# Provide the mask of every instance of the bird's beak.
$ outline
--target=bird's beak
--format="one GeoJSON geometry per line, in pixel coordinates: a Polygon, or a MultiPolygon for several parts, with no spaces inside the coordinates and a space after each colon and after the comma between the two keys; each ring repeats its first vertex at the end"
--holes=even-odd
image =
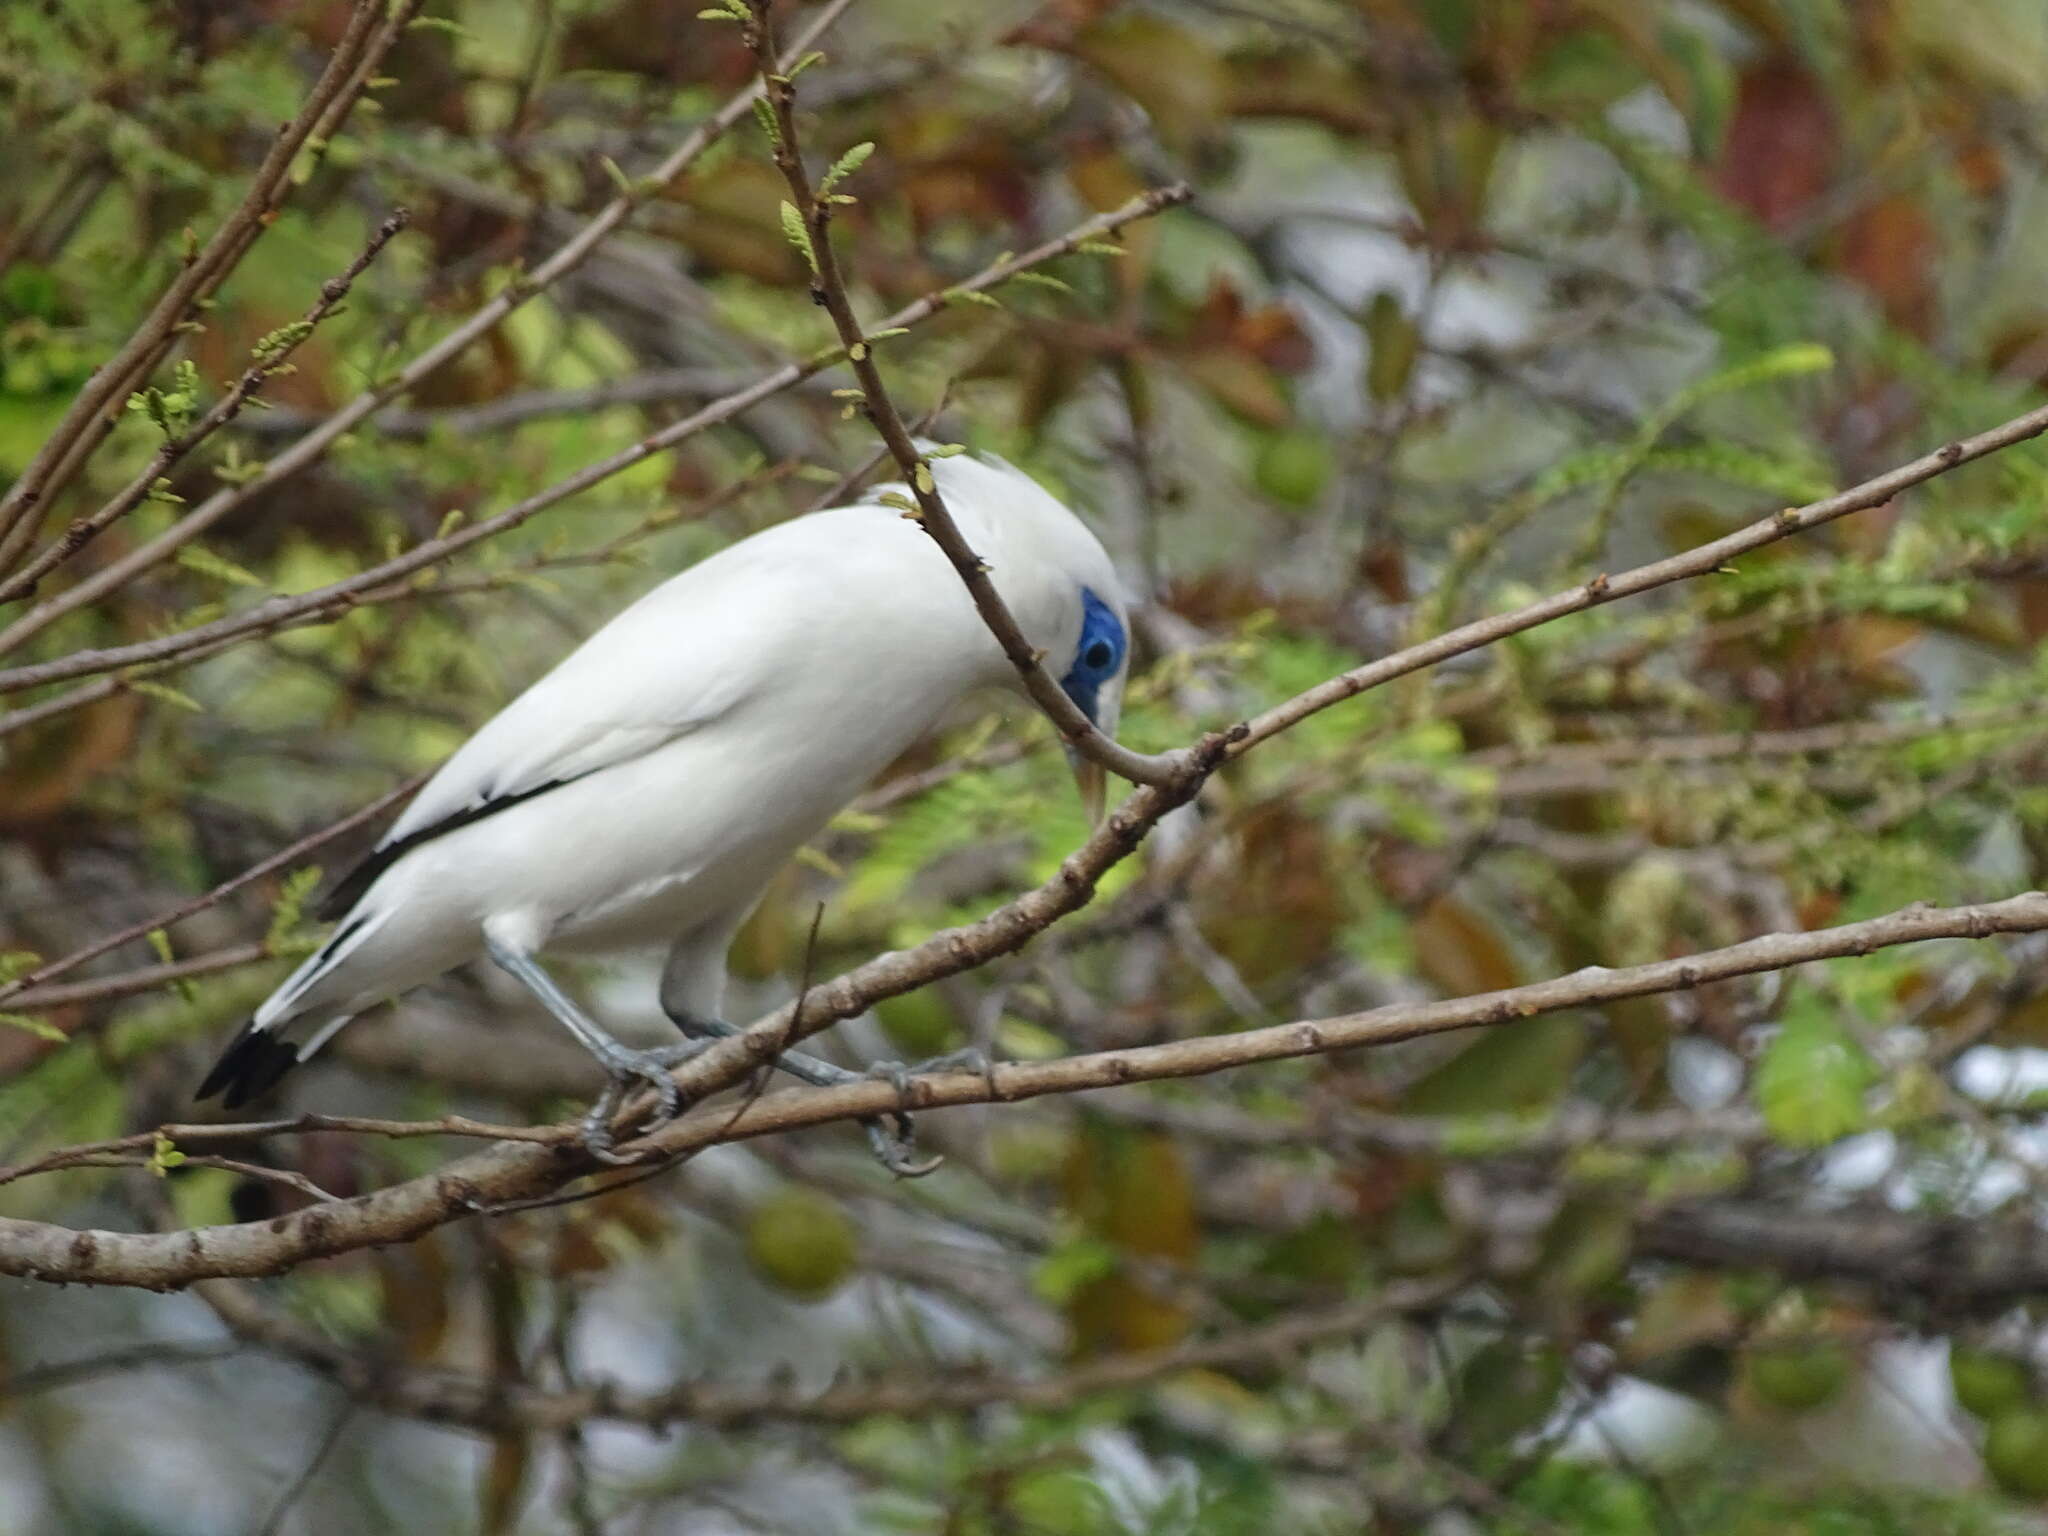
{"type": "Polygon", "coordinates": [[[1091,829],[1100,826],[1105,818],[1107,783],[1106,771],[1102,765],[1069,749],[1069,760],[1091,829]]]}

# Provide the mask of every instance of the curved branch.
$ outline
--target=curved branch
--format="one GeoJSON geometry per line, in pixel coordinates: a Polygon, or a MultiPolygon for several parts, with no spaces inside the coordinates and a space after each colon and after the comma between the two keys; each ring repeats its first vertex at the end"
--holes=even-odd
{"type": "MultiPolygon", "coordinates": [[[[2048,893],[2031,892],[1996,903],[1943,909],[1915,906],[1880,918],[1810,932],[1769,935],[1690,957],[1619,969],[1590,968],[1532,985],[1439,1002],[1393,1005],[1356,1014],[1049,1061],[998,1065],[985,1076],[952,1073],[912,1079],[905,1095],[883,1082],[774,1093],[734,1111],[722,1106],[701,1107],[621,1150],[657,1163],[712,1145],[890,1112],[1023,1099],[1219,1072],[1239,1066],[1360,1048],[1649,995],[1925,940],[2048,931],[2048,893]]],[[[598,1167],[564,1127],[556,1144],[500,1144],[424,1178],[269,1220],[155,1235],[78,1231],[35,1221],[0,1219],[0,1273],[60,1282],[176,1289],[210,1277],[273,1275],[311,1258],[412,1239],[448,1221],[549,1193],[598,1167]]],[[[940,934],[909,952],[880,957],[810,994],[803,1024],[816,1027],[868,1004],[1016,948],[1078,898],[1089,867],[1077,854],[1053,881],[975,924],[940,934]]],[[[786,1041],[787,1009],[706,1050],[676,1074],[685,1093],[699,1095],[735,1081],[786,1041]]],[[[1090,846],[1113,836],[1126,805],[1090,846]]]]}

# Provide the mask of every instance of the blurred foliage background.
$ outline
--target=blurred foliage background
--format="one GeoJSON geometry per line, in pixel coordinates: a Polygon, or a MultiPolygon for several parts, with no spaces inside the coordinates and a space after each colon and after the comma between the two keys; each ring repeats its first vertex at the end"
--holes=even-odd
{"type": "MultiPolygon", "coordinates": [[[[655,1182],[303,1268],[264,1295],[367,1360],[530,1386],[740,1384],[768,1398],[731,1422],[442,1425],[387,1414],[227,1333],[202,1301],[0,1284],[0,1529],[27,1533],[378,1532],[1967,1532],[2041,1529],[2048,1461],[2039,1313],[2048,943],[1924,945],[1517,1026],[1164,1086],[927,1117],[942,1173],[892,1185],[842,1127],[718,1150],[655,1182]],[[819,1390],[875,1377],[914,1385],[883,1412],[811,1413],[819,1390]],[[1030,1383],[963,1411],[938,1388],[1030,1383]],[[1090,1370],[1179,1349],[1128,1380],[1090,1370]]],[[[815,155],[876,144],[836,230],[865,314],[878,315],[1174,177],[1196,200],[888,344],[900,399],[944,436],[1010,456],[1085,510],[1143,606],[1129,741],[1164,748],[1446,625],[1708,538],[2037,404],[2048,369],[2048,12],[2031,0],[856,0],[800,83],[815,155]]],[[[1482,989],[2043,883],[2048,466],[2024,449],[1650,599],[1571,618],[1321,716],[1224,773],[1078,916],[1009,961],[897,1000],[829,1037],[849,1063],[976,1043],[1013,1058],[1140,1043],[1482,989]]],[[[263,634],[0,735],[0,947],[14,976],[201,892],[433,765],[532,677],[658,576],[814,503],[875,450],[826,373],[321,624],[263,634]]],[[[403,204],[413,219],[251,409],[45,584],[43,599],[104,568],[416,353],[539,261],[750,77],[737,37],[675,0],[431,0],[344,131],[303,159],[291,197],[155,385],[205,404],[403,204]]],[[[749,120],[562,281],[317,463],[144,575],[27,638],[10,666],[172,632],[330,581],[502,508],[828,341],[777,215],[783,189],[749,120]]],[[[17,0],[0,22],[0,478],[20,471],[86,379],[230,207],[347,20],[336,0],[17,0]]],[[[789,868],[734,949],[740,1018],[794,992],[820,901],[817,975],[916,939],[1044,876],[1085,830],[1043,723],[970,709],[789,868]]],[[[83,995],[0,1002],[0,1132],[7,1157],[177,1119],[204,1060],[310,938],[305,871],[279,874],[95,964],[83,995]]],[[[557,1116],[593,1085],[554,1026],[484,975],[457,976],[348,1031],[287,1089],[287,1107],[395,1115],[557,1116]]],[[[81,1170],[8,1187],[0,1210],[87,1226],[258,1219],[294,1197],[225,1169],[81,1170]]],[[[345,1195],[433,1166],[447,1147],[327,1136],[273,1147],[277,1162],[345,1195]]],[[[137,408],[48,517],[82,516],[147,464],[164,431],[137,408]]],[[[605,1018],[658,1039],[646,961],[579,973],[605,1018]]],[[[370,832],[319,853],[331,876],[370,832]]]]}

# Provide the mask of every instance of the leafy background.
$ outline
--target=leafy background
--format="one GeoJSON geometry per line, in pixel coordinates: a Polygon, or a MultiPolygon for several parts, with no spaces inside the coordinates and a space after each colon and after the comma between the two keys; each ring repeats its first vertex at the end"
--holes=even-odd
{"type": "MultiPolygon", "coordinates": [[[[0,1528],[24,1531],[1600,1532],[2038,1530],[2048,1471],[2036,1317],[2048,944],[1999,949],[1938,943],[1508,1027],[1157,1088],[930,1118],[949,1167],[922,1185],[891,1185],[842,1129],[720,1150],[655,1183],[305,1268],[266,1293],[362,1356],[547,1386],[574,1378],[779,1384],[793,1406],[836,1377],[1062,1379],[1095,1363],[1366,1303],[1405,1276],[1438,1284],[1431,1303],[1309,1343],[1044,1402],[708,1425],[473,1432],[384,1416],[263,1352],[207,1353],[222,1331],[199,1300],[0,1288],[0,1528]],[[1904,1222],[1938,1253],[1959,1234],[2033,1278],[1997,1290],[1817,1263],[1818,1236],[1904,1222]],[[134,1345],[132,1356],[62,1379],[48,1365],[134,1345]]],[[[801,83],[815,153],[875,143],[836,232],[865,314],[880,314],[1174,176],[1197,200],[888,346],[892,381],[941,434],[1010,456],[1086,511],[1144,603],[1128,741],[1161,748],[1445,625],[1710,537],[2037,404],[2048,367],[2042,120],[2048,14],[2028,0],[1201,0],[972,5],[860,0],[801,83]]],[[[1083,913],[1018,957],[891,1003],[837,1033],[849,1062],[978,1043],[1011,1057],[1147,1042],[1479,989],[2040,884],[2048,472],[2023,449],[1664,595],[1574,617],[1322,716],[1228,771],[1083,913]]],[[[436,762],[526,681],[659,575],[808,505],[874,450],[823,378],[641,465],[336,623],[276,633],[0,739],[0,943],[16,973],[201,891],[436,762]]],[[[750,75],[737,39],[670,0],[435,0],[230,284],[158,389],[209,400],[401,203],[414,220],[252,411],[78,561],[101,566],[410,356],[537,260],[750,75]]],[[[19,661],[132,640],[325,582],[510,503],[826,340],[759,136],[741,130],[597,255],[286,489],[259,497],[168,566],[38,635],[19,661]]],[[[240,187],[346,19],[333,0],[53,0],[0,13],[0,473],[16,471],[240,187]]],[[[759,1005],[1041,879],[1085,831],[1044,724],[977,700],[789,868],[734,948],[739,1005],[759,1005]]],[[[6,1156],[175,1118],[210,1051],[311,938],[301,871],[110,957],[100,974],[261,944],[266,957],[133,996],[9,1014],[0,1038],[6,1156]]],[[[541,1117],[587,1089],[572,1051],[487,975],[461,975],[350,1031],[287,1092],[294,1108],[541,1117]]],[[[6,1212],[116,1227],[263,1215],[280,1190],[213,1169],[69,1173],[8,1188],[6,1212]]],[[[343,1194],[431,1166],[446,1149],[327,1137],[276,1154],[343,1194]]],[[[161,428],[134,410],[64,508],[86,511],[149,460],[161,428]]],[[[644,960],[580,974],[620,1030],[659,1034],[644,960]]]]}

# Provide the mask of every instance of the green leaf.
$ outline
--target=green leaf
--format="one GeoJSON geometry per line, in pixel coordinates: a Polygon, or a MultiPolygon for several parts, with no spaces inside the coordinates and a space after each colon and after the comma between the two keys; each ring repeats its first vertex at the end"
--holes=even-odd
{"type": "Polygon", "coordinates": [[[0,1012],[0,1025],[22,1030],[49,1043],[62,1044],[68,1037],[54,1025],[44,1019],[17,1013],[0,1012]]]}
{"type": "Polygon", "coordinates": [[[1771,1132],[1786,1145],[1804,1147],[1823,1146],[1863,1128],[1869,1122],[1864,1098],[1873,1076],[1870,1062],[1825,1004],[1810,996],[1791,1008],[1779,1034],[1764,1053],[1755,1077],[1757,1103],[1771,1132]]]}
{"type": "Polygon", "coordinates": [[[818,272],[817,257],[801,214],[791,202],[783,201],[780,205],[780,218],[783,231],[789,242],[802,256],[814,275],[818,272]]]}
{"type": "Polygon", "coordinates": [[[1557,1103],[1585,1051],[1586,1029],[1582,1020],[1560,1014],[1502,1026],[1484,1035],[1453,1058],[1421,1077],[1407,1092],[1402,1107],[1408,1113],[1463,1116],[1541,1111],[1557,1103]]]}
{"type": "Polygon", "coordinates": [[[36,952],[24,950],[0,952],[0,983],[10,982],[34,969],[40,962],[41,957],[36,952]]]}
{"type": "Polygon", "coordinates": [[[243,567],[196,542],[181,547],[176,557],[178,564],[201,574],[236,585],[248,587],[262,587],[266,585],[263,580],[243,567]]]}
{"type": "Polygon", "coordinates": [[[169,1137],[159,1130],[155,1136],[152,1154],[149,1165],[152,1172],[159,1178],[166,1177],[169,1170],[188,1161],[188,1156],[178,1149],[169,1137]]]}
{"type": "Polygon", "coordinates": [[[1011,281],[1044,287],[1065,295],[1072,296],[1074,291],[1070,284],[1052,274],[1031,270],[1017,272],[1011,281]]]}
{"type": "Polygon", "coordinates": [[[1835,357],[1826,345],[1807,342],[1775,348],[1690,386],[1680,394],[1681,409],[1717,395],[1739,391],[1763,383],[1828,371],[1834,367],[1835,357]]]}
{"type": "Polygon", "coordinates": [[[319,883],[322,871],[319,865],[312,865],[288,875],[282,885],[265,938],[265,947],[272,954],[295,953],[307,947],[296,935],[303,922],[305,904],[319,883]]]}
{"type": "Polygon", "coordinates": [[[132,691],[195,713],[203,713],[203,706],[188,695],[168,685],[148,680],[131,680],[125,686],[132,691]]]}
{"type": "Polygon", "coordinates": [[[822,179],[819,189],[821,193],[828,193],[842,181],[860,169],[874,152],[875,146],[872,141],[864,141],[851,147],[838,159],[822,179]]]}

